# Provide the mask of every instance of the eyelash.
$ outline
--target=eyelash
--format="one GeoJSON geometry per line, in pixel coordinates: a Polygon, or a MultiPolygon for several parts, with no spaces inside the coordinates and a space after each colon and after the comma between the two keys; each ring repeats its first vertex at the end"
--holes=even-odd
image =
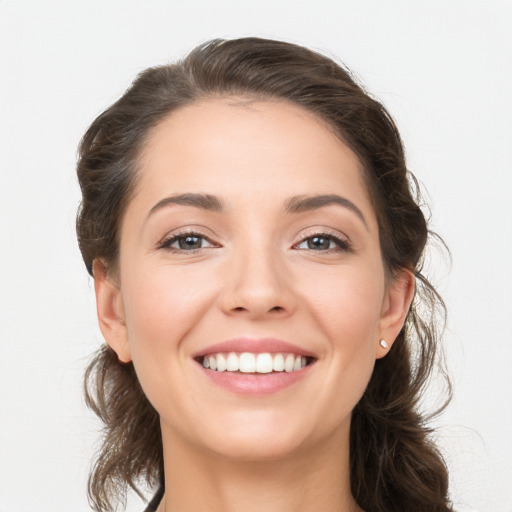
{"type": "MultiPolygon", "coordinates": [[[[307,250],[315,252],[323,252],[327,253],[338,252],[349,252],[352,250],[352,246],[348,240],[344,239],[333,233],[329,232],[318,232],[305,237],[292,247],[297,250],[300,245],[315,238],[324,239],[334,242],[337,246],[336,248],[330,248],[325,250],[308,248],[302,250],[307,250]]],[[[172,245],[180,240],[190,237],[194,237],[206,241],[213,247],[219,247],[219,245],[214,244],[210,239],[201,233],[194,231],[185,231],[174,234],[158,243],[158,249],[163,249],[171,252],[180,253],[187,252],[192,253],[208,247],[201,247],[187,250],[187,249],[172,247],[172,245]]]]}
{"type": "Polygon", "coordinates": [[[338,247],[324,250],[318,250],[309,248],[303,250],[308,250],[314,252],[322,252],[326,253],[339,252],[349,252],[352,250],[352,246],[350,242],[346,239],[342,238],[336,234],[331,232],[317,232],[319,233],[314,233],[304,238],[298,243],[294,245],[294,248],[306,242],[315,238],[326,239],[335,243],[338,247]]]}
{"type": "Polygon", "coordinates": [[[164,239],[159,243],[157,248],[166,250],[171,252],[180,253],[186,252],[193,253],[207,247],[203,247],[187,250],[185,249],[172,247],[172,244],[182,239],[185,239],[189,237],[193,237],[201,239],[206,241],[214,247],[220,247],[215,244],[207,237],[203,234],[198,232],[192,231],[185,231],[183,232],[175,233],[169,237],[164,239]]]}

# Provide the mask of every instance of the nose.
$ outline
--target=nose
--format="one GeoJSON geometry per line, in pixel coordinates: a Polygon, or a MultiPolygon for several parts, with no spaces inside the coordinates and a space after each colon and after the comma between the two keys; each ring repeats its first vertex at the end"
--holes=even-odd
{"type": "Polygon", "coordinates": [[[264,249],[260,245],[258,249],[240,250],[229,259],[221,301],[222,308],[225,313],[231,315],[242,315],[249,319],[253,319],[283,317],[292,313],[296,306],[296,298],[293,292],[293,283],[284,258],[275,251],[264,249]]]}

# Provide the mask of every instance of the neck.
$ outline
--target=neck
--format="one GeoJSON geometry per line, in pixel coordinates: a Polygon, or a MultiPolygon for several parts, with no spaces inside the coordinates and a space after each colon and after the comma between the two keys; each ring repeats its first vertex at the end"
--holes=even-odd
{"type": "Polygon", "coordinates": [[[169,431],[164,436],[164,465],[166,493],[159,512],[194,512],[198,510],[210,512],[262,512],[309,512],[316,509],[325,512],[360,512],[350,492],[348,442],[339,444],[340,439],[329,439],[310,450],[304,449],[279,460],[266,460],[250,461],[224,457],[198,449],[174,437],[169,431]]]}

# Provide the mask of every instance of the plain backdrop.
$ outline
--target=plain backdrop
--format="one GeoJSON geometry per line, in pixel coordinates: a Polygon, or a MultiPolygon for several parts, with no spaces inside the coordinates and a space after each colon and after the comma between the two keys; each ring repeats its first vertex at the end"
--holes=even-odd
{"type": "MultiPolygon", "coordinates": [[[[173,61],[207,38],[253,35],[294,41],[341,59],[392,112],[405,140],[409,166],[427,189],[433,225],[451,248],[453,263],[437,254],[429,268],[447,303],[450,314],[445,340],[455,391],[454,401],[438,422],[437,438],[451,470],[451,492],[457,511],[504,512],[512,511],[512,178],[512,1],[268,1],[50,1],[18,2],[0,1],[0,449],[0,512],[81,512],[89,510],[85,493],[87,473],[100,426],[84,406],[80,381],[88,357],[102,342],[95,318],[93,288],[81,260],[74,235],[74,219],[80,196],[74,172],[78,140],[95,116],[122,94],[136,74],[146,67],[173,61]]],[[[143,511],[143,502],[132,498],[128,510],[143,511]]],[[[435,402],[436,392],[427,401],[435,402]]]]}

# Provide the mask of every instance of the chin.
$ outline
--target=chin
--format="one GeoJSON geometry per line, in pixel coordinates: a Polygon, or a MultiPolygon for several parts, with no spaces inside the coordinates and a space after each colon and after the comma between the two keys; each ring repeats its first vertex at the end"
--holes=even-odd
{"type": "Polygon", "coordinates": [[[218,456],[232,460],[247,461],[262,461],[283,460],[295,454],[307,451],[307,447],[317,445],[324,433],[319,432],[305,417],[292,418],[287,414],[256,414],[247,412],[230,417],[229,421],[211,422],[207,431],[201,433],[199,442],[209,450],[218,456]]]}
{"type": "Polygon", "coordinates": [[[242,462],[258,462],[284,460],[303,449],[304,439],[294,439],[262,433],[259,435],[253,433],[250,437],[246,435],[224,436],[223,443],[210,446],[211,451],[221,458],[242,462]]]}

